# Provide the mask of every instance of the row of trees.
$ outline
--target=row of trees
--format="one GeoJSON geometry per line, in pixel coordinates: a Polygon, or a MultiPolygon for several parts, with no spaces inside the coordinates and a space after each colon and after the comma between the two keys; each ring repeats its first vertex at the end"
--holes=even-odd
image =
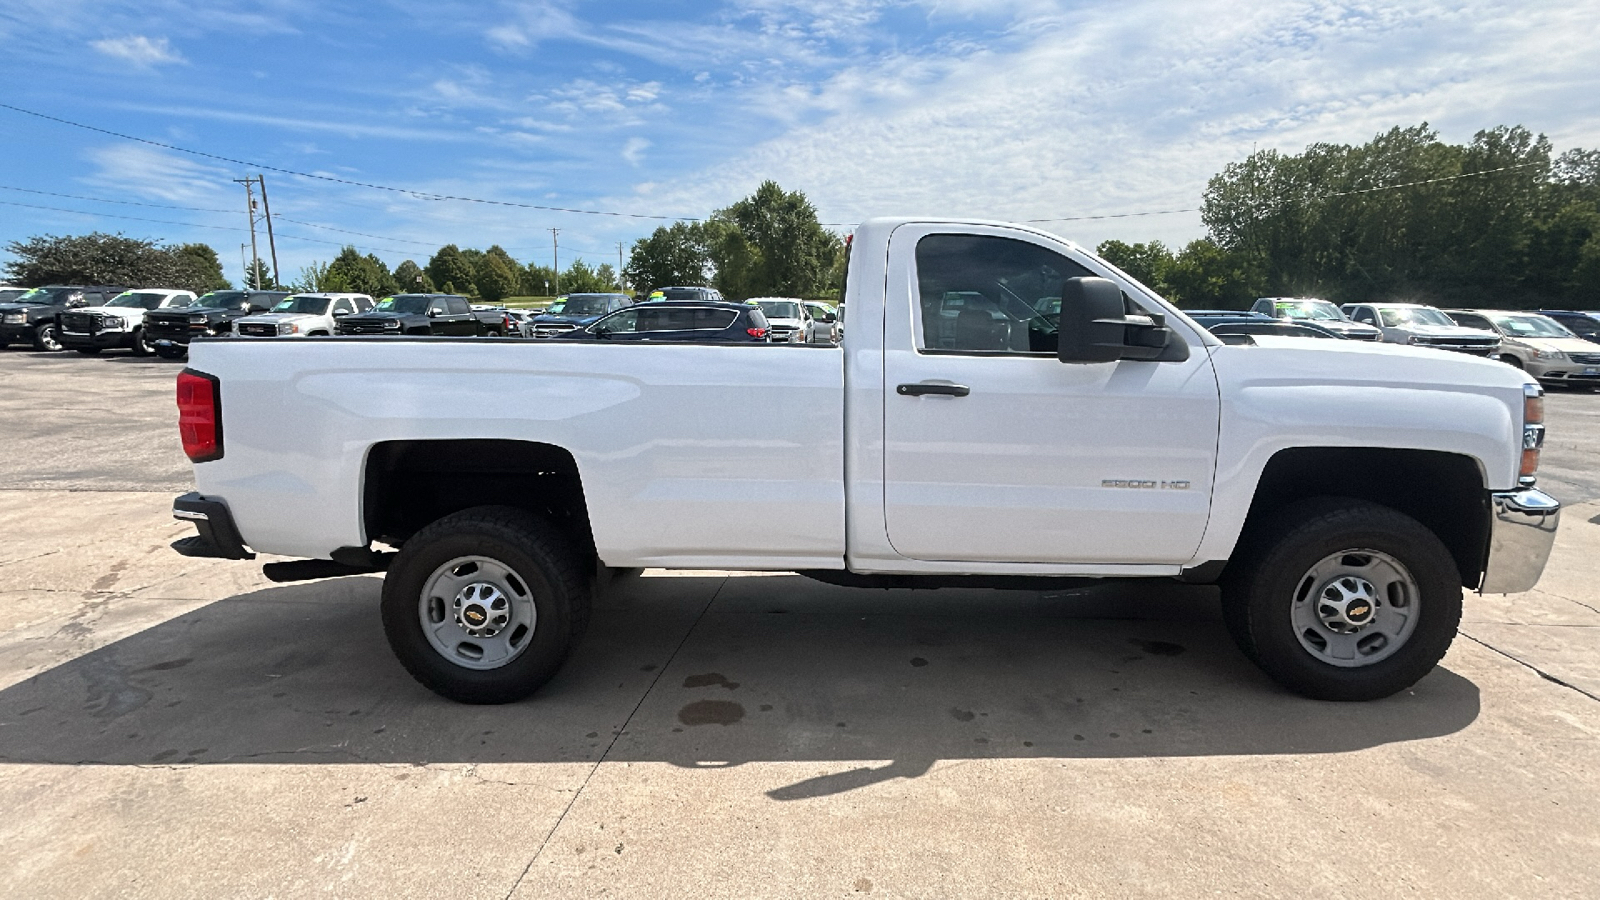
{"type": "Polygon", "coordinates": [[[842,241],[819,224],[815,208],[801,191],[788,192],[769,179],[750,196],[712,214],[703,222],[680,222],[657,228],[650,236],[635,242],[623,275],[640,293],[670,285],[694,286],[713,285],[729,299],[746,299],[753,296],[833,297],[842,285],[846,255],[842,241]]]}
{"type": "MultiPolygon", "coordinates": [[[[458,293],[493,302],[512,296],[547,296],[556,292],[557,274],[551,266],[521,265],[497,244],[484,251],[449,244],[435,253],[424,267],[407,258],[391,271],[381,259],[371,254],[362,255],[354,246],[346,246],[335,259],[327,263],[315,262],[301,270],[300,277],[289,287],[304,291],[350,291],[379,297],[402,292],[433,292],[458,293]]],[[[607,264],[592,267],[579,258],[559,275],[560,290],[567,292],[596,292],[621,290],[614,267],[607,264]]]]}
{"type": "Polygon", "coordinates": [[[1209,235],[1174,252],[1160,243],[1107,242],[1098,247],[1101,255],[1156,290],[1188,307],[1243,308],[1258,296],[1316,296],[1340,302],[1411,300],[1447,306],[1600,308],[1600,152],[1577,149],[1555,156],[1548,140],[1519,126],[1480,131],[1468,145],[1446,144],[1425,124],[1412,128],[1395,128],[1362,145],[1314,144],[1298,155],[1263,150],[1227,167],[1208,182],[1201,214],[1209,235]]]}
{"type": "Polygon", "coordinates": [[[230,287],[215,250],[202,242],[165,247],[159,242],[97,232],[85,235],[71,236],[45,235],[8,243],[7,248],[14,258],[6,265],[6,281],[29,287],[51,284],[110,284],[134,288],[159,287],[193,290],[197,294],[230,287]]]}

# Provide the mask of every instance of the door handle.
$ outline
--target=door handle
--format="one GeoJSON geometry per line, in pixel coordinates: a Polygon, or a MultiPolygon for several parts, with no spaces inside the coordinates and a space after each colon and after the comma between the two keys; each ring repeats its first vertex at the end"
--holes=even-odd
{"type": "Polygon", "coordinates": [[[968,386],[956,384],[924,383],[900,384],[897,388],[897,393],[906,396],[943,395],[958,397],[968,396],[971,392],[968,386]]]}

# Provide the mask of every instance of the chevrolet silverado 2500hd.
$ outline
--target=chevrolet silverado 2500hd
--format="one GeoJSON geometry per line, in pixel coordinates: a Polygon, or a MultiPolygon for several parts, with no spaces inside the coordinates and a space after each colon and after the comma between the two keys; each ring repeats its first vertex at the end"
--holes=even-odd
{"type": "Polygon", "coordinates": [[[195,341],[178,385],[181,431],[199,489],[176,500],[174,513],[200,530],[174,547],[187,555],[253,558],[253,550],[301,558],[265,566],[276,581],[386,571],[381,613],[391,647],[421,684],[461,702],[505,702],[528,695],[554,673],[584,625],[597,567],[663,567],[795,571],[838,584],[1039,586],[1074,579],[1172,578],[1221,585],[1228,629],[1244,652],[1282,685],[1315,699],[1375,699],[1408,687],[1435,667],[1457,632],[1464,587],[1503,594],[1531,589],[1546,564],[1560,505],[1532,487],[1543,435],[1541,388],[1523,373],[1497,362],[1394,345],[1256,337],[1247,345],[1225,345],[1146,288],[1085,250],[1041,231],[992,223],[880,218],[856,231],[845,290],[852,325],[842,345],[812,344],[781,353],[759,344],[510,343],[418,338],[300,342],[195,341]]]}

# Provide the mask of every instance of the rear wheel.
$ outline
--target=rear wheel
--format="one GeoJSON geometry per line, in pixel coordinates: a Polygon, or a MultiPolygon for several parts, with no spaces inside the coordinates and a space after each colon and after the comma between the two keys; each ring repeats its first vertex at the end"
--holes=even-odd
{"type": "Polygon", "coordinates": [[[407,541],[385,579],[381,614],[389,643],[405,668],[422,684],[447,699],[476,704],[510,703],[530,695],[553,676],[588,622],[590,589],[588,572],[566,538],[542,518],[510,507],[479,507],[450,515],[431,524],[407,541]]]}
{"type": "Polygon", "coordinates": [[[1320,498],[1295,505],[1252,527],[1222,585],[1227,627],[1243,652],[1280,684],[1309,698],[1324,700],[1370,700],[1389,696],[1414,684],[1437,665],[1456,634],[1462,610],[1462,582],[1449,551],[1432,532],[1407,515],[1370,502],[1340,498],[1320,498]]]}
{"type": "Polygon", "coordinates": [[[52,321],[39,324],[35,331],[33,342],[33,348],[37,351],[59,351],[63,348],[57,336],[55,325],[52,321]]]}

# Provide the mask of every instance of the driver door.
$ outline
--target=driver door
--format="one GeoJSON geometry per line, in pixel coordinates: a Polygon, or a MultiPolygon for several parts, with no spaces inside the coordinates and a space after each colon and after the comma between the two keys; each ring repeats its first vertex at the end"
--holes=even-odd
{"type": "Polygon", "coordinates": [[[895,231],[890,242],[883,387],[885,438],[883,450],[886,533],[897,554],[915,560],[1065,564],[1178,564],[1192,560],[1208,519],[1219,423],[1219,393],[1207,353],[1193,341],[1187,361],[1062,364],[1054,354],[1061,282],[1087,274],[1113,278],[1040,239],[1036,243],[1010,230],[908,223],[895,231]]]}

